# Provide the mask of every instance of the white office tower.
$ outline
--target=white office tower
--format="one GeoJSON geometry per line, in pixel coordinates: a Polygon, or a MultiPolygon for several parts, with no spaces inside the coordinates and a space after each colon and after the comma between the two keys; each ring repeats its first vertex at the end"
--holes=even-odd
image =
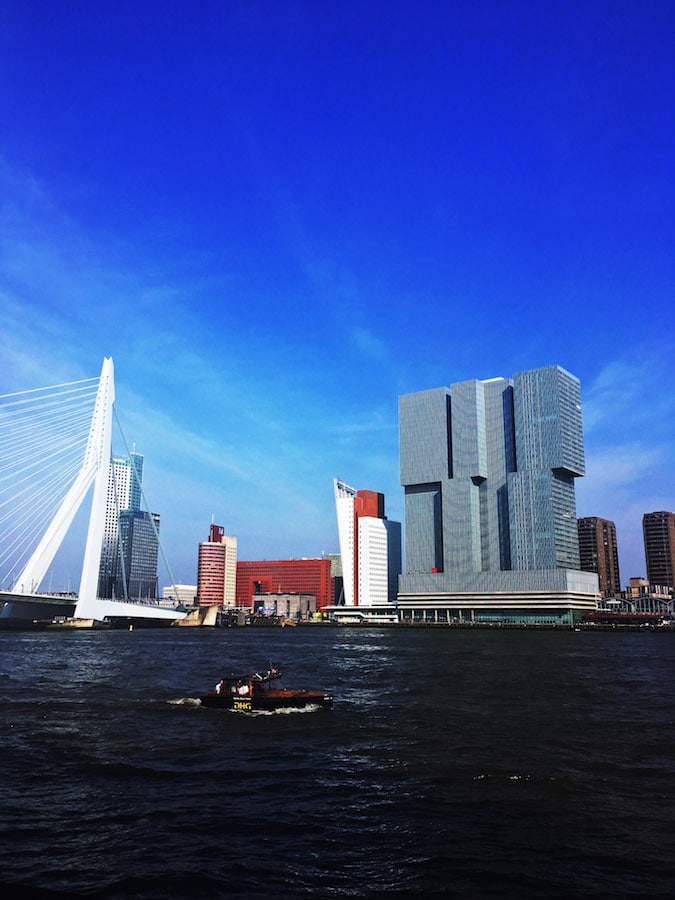
{"type": "Polygon", "coordinates": [[[339,542],[342,567],[344,606],[384,606],[396,600],[398,577],[401,571],[401,552],[400,523],[390,522],[384,515],[384,495],[373,491],[355,489],[336,479],[334,485],[339,542]]]}
{"type": "Polygon", "coordinates": [[[229,536],[223,535],[222,542],[225,546],[225,571],[224,575],[225,585],[223,606],[230,609],[236,607],[236,583],[237,561],[237,538],[233,536],[229,536]]]}
{"type": "Polygon", "coordinates": [[[144,456],[133,451],[125,458],[115,457],[111,460],[108,481],[103,540],[102,540],[98,587],[98,597],[111,599],[116,592],[116,581],[119,577],[120,561],[119,513],[126,510],[141,510],[141,502],[144,456]]]}
{"type": "Polygon", "coordinates": [[[355,605],[355,550],[356,544],[354,502],[356,491],[352,488],[334,478],[334,486],[339,543],[343,582],[343,596],[344,604],[350,606],[355,605]]]}

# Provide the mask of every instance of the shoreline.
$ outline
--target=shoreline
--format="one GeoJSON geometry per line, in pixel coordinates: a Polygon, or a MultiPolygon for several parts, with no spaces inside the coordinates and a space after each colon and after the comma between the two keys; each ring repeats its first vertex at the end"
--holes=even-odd
{"type": "MultiPolygon", "coordinates": [[[[301,621],[294,624],[304,629],[326,629],[390,630],[394,629],[409,630],[480,631],[525,631],[538,632],[547,631],[587,633],[603,632],[656,634],[661,633],[675,634],[675,621],[664,625],[642,624],[621,624],[579,623],[572,625],[490,622],[435,623],[429,622],[366,623],[362,622],[337,623],[333,621],[301,621]]],[[[0,633],[53,632],[63,633],[99,631],[107,631],[167,630],[167,626],[136,622],[133,627],[111,627],[106,624],[97,626],[74,624],[68,626],[42,622],[0,624],[0,633]]],[[[197,628],[213,630],[258,631],[262,626],[249,624],[239,625],[202,625],[197,628]]],[[[264,631],[285,627],[279,623],[264,627],[264,631]]],[[[183,629],[170,628],[173,633],[183,629]]]]}

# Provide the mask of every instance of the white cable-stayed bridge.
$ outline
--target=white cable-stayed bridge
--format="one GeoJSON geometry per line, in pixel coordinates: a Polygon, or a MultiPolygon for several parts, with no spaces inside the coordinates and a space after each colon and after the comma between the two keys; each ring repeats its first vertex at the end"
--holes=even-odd
{"type": "Polygon", "coordinates": [[[0,616],[5,623],[26,620],[46,620],[61,614],[79,621],[103,621],[116,619],[179,620],[186,614],[154,604],[98,597],[98,590],[112,448],[113,411],[115,396],[113,359],[105,358],[100,377],[0,396],[0,601],[4,604],[0,616]],[[54,594],[43,589],[47,574],[76,516],[91,494],[91,504],[78,594],[54,594]]]}

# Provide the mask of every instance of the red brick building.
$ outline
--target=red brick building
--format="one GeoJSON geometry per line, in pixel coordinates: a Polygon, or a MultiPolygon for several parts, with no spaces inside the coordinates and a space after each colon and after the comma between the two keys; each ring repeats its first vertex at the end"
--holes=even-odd
{"type": "Polygon", "coordinates": [[[600,593],[604,596],[617,594],[621,591],[616,528],[614,522],[598,517],[584,517],[577,520],[580,560],[580,570],[598,573],[600,593]]]}
{"type": "Polygon", "coordinates": [[[331,574],[331,561],[327,558],[309,559],[266,561],[237,561],[236,596],[236,606],[241,607],[252,606],[254,595],[262,593],[288,593],[311,594],[316,597],[316,609],[320,610],[333,604],[333,594],[331,574]]]}

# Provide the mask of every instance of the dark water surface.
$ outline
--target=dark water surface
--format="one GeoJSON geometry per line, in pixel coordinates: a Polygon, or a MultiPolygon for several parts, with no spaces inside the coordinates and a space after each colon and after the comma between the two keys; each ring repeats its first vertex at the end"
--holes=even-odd
{"type": "Polygon", "coordinates": [[[52,633],[0,633],[0,886],[4,897],[24,896],[27,888],[109,898],[414,896],[499,897],[675,897],[675,638],[671,635],[323,628],[244,628],[52,633]],[[229,669],[263,669],[271,661],[282,669],[288,687],[321,687],[335,692],[334,711],[252,714],[203,709],[193,700],[229,669]]]}

